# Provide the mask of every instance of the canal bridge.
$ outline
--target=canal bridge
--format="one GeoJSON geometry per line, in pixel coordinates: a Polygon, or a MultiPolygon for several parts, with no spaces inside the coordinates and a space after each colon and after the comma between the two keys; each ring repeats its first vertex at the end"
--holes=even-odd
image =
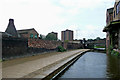
{"type": "Polygon", "coordinates": [[[103,39],[99,40],[95,40],[89,41],[89,40],[85,42],[85,47],[90,49],[99,48],[105,48],[106,41],[104,40],[106,39],[103,39]]]}

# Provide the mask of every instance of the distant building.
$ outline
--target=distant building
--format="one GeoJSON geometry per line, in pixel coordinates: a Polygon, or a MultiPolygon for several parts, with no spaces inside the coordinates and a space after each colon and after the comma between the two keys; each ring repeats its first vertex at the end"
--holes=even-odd
{"type": "Polygon", "coordinates": [[[28,29],[18,30],[18,32],[22,38],[30,38],[37,39],[39,34],[38,33],[34,28],[30,28],[32,29],[28,29]]]}
{"type": "Polygon", "coordinates": [[[9,22],[6,30],[4,31],[6,32],[2,34],[10,36],[9,35],[12,37],[20,37],[20,35],[18,34],[14,24],[14,19],[9,19],[9,22]]]}
{"type": "Polygon", "coordinates": [[[85,44],[87,45],[87,48],[105,48],[106,38],[102,39],[100,39],[96,40],[98,39],[91,40],[87,40],[85,44]]]}
{"type": "Polygon", "coordinates": [[[73,31],[71,30],[67,30],[69,29],[66,30],[61,32],[61,40],[64,41],[68,40],[69,41],[73,41],[73,31]]]}
{"type": "Polygon", "coordinates": [[[82,44],[83,42],[83,40],[72,40],[74,41],[69,41],[69,43],[73,43],[82,44]]]}

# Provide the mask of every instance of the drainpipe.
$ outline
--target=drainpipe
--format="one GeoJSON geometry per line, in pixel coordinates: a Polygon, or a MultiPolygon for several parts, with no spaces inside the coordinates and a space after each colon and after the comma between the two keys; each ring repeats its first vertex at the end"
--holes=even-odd
{"type": "MultiPolygon", "coordinates": [[[[118,36],[118,52],[120,48],[120,29],[119,27],[118,36]]],[[[119,53],[120,53],[120,52],[119,51],[119,53]]]]}

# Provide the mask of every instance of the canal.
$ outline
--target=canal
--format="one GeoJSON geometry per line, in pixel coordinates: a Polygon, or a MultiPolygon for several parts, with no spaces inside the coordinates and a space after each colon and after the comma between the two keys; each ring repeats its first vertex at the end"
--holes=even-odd
{"type": "Polygon", "coordinates": [[[104,53],[92,52],[88,52],[86,53],[82,56],[71,66],[64,72],[59,76],[58,80],[62,78],[120,78],[120,58],[117,57],[113,55],[107,55],[104,53]]]}

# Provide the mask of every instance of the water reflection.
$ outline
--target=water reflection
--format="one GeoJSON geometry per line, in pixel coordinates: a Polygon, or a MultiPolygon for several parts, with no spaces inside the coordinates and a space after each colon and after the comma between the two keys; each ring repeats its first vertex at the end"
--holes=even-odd
{"type": "Polygon", "coordinates": [[[120,59],[115,56],[107,55],[103,53],[91,52],[87,52],[87,53],[83,55],[79,60],[78,58],[78,61],[73,64],[63,75],[62,74],[60,78],[120,78],[120,59]]]}
{"type": "Polygon", "coordinates": [[[107,68],[106,73],[107,71],[107,76],[110,78],[120,78],[120,58],[116,56],[112,55],[108,55],[107,58],[107,68]]]}

